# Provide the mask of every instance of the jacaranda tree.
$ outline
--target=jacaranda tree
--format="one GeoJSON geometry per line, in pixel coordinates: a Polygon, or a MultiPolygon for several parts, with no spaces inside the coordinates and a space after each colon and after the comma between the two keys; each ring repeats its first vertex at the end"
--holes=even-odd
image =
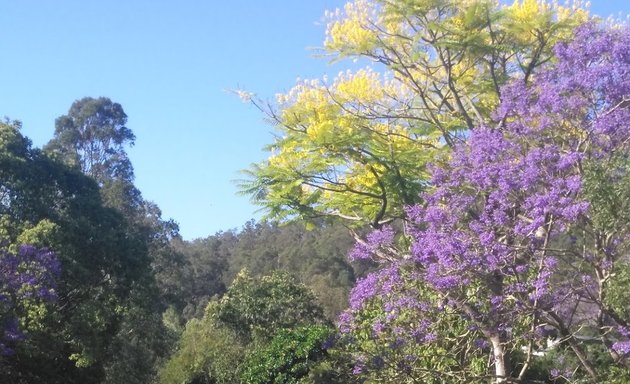
{"type": "MultiPolygon", "coordinates": [[[[530,85],[517,81],[501,89],[501,104],[494,113],[494,122],[472,129],[465,144],[457,145],[453,154],[432,167],[432,192],[423,195],[424,203],[408,207],[407,214],[414,223],[408,234],[412,245],[409,251],[395,251],[394,232],[387,228],[371,235],[369,243],[356,246],[354,257],[368,257],[377,250],[393,254],[390,265],[359,283],[353,293],[352,306],[342,318],[342,330],[351,335],[365,329],[366,312],[376,303],[386,309],[370,320],[374,334],[399,335],[400,344],[412,344],[406,355],[407,365],[424,364],[417,370],[429,375],[450,374],[448,381],[480,381],[489,376],[497,382],[521,382],[531,376],[533,368],[552,353],[558,358],[544,379],[601,381],[627,380],[630,348],[629,311],[624,293],[629,280],[630,221],[627,213],[630,202],[630,29],[626,27],[601,27],[591,22],[579,28],[573,41],[555,46],[555,62],[535,77],[530,85]],[[446,366],[421,354],[434,347],[453,348],[451,356],[463,356],[459,362],[452,359],[446,366]],[[481,371],[470,366],[476,353],[485,353],[490,364],[481,371]],[[457,315],[456,326],[446,328],[434,318],[457,315]],[[459,364],[470,365],[461,375],[453,375],[449,367],[459,364]],[[403,320],[410,307],[424,316],[403,320]]],[[[365,352],[357,371],[376,370],[387,365],[365,352]]]]}
{"type": "Polygon", "coordinates": [[[39,249],[26,245],[21,245],[15,254],[3,248],[0,252],[0,368],[7,369],[2,362],[4,356],[13,355],[15,346],[27,338],[29,332],[41,331],[43,321],[49,311],[47,304],[57,299],[56,286],[60,273],[60,264],[53,253],[45,249],[39,249]]]}

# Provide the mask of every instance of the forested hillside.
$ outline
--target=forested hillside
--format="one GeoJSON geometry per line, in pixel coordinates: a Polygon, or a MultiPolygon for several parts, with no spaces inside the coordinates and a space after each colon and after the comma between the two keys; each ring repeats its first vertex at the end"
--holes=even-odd
{"type": "Polygon", "coordinates": [[[52,139],[40,149],[22,134],[19,120],[0,121],[0,383],[48,383],[275,384],[288,383],[630,383],[630,143],[630,27],[591,17],[584,3],[566,7],[547,1],[523,0],[509,6],[487,0],[355,0],[341,10],[326,13],[327,29],[324,52],[335,60],[368,63],[365,69],[343,72],[333,79],[303,80],[272,103],[244,91],[237,92],[266,116],[275,130],[268,157],[244,171],[238,185],[265,213],[264,219],[189,241],[181,238],[176,219],[164,219],[158,205],[145,199],[135,184],[134,168],[127,151],[137,140],[122,105],[106,97],[77,99],[51,126],[52,139]]]}
{"type": "Polygon", "coordinates": [[[179,308],[185,319],[202,315],[208,300],[214,296],[223,294],[238,273],[245,268],[252,276],[264,276],[278,270],[288,272],[298,280],[304,283],[315,293],[327,316],[332,320],[346,307],[349,290],[354,284],[357,274],[365,270],[370,264],[351,265],[346,257],[353,243],[352,239],[345,228],[338,225],[320,225],[307,230],[302,223],[290,223],[282,226],[265,222],[258,223],[251,221],[238,230],[232,230],[215,234],[204,239],[198,239],[191,242],[174,242],[174,248],[184,256],[187,265],[183,268],[186,277],[178,281],[183,292],[177,296],[184,308],[179,308]]]}

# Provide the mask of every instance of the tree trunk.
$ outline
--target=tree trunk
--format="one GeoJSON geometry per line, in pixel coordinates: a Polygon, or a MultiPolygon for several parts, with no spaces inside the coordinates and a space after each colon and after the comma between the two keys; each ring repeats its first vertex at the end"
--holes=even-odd
{"type": "Polygon", "coordinates": [[[508,364],[505,357],[505,353],[504,346],[501,339],[500,335],[495,335],[490,337],[491,342],[493,347],[493,351],[494,359],[496,383],[506,383],[508,378],[509,373],[508,364]]]}

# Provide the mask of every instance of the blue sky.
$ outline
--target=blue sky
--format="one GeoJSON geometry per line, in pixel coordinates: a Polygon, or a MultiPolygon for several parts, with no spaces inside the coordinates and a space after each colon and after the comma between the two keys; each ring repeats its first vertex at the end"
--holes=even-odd
{"type": "MultiPolygon", "coordinates": [[[[221,1],[182,0],[178,1],[120,0],[101,2],[80,0],[34,1],[0,0],[0,53],[0,115],[23,121],[23,132],[37,147],[45,144],[53,135],[55,118],[66,113],[74,100],[87,96],[105,96],[122,105],[129,117],[128,126],[137,135],[136,145],[128,150],[135,168],[136,184],[146,198],[155,202],[162,208],[164,216],[179,221],[182,237],[190,239],[241,226],[255,216],[255,210],[246,197],[237,196],[233,180],[239,178],[238,171],[265,157],[262,147],[272,140],[271,128],[256,109],[243,103],[226,89],[247,89],[266,99],[291,88],[297,78],[318,78],[325,74],[331,76],[341,70],[324,59],[314,58],[312,49],[322,45],[325,29],[322,19],[325,10],[344,6],[343,0],[243,0],[221,1]]],[[[626,0],[592,0],[591,11],[599,15],[629,13],[630,5],[626,0]]]]}

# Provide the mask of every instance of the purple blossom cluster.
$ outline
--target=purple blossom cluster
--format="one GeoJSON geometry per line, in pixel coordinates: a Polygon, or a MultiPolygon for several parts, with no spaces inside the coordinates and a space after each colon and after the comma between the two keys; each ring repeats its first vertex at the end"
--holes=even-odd
{"type": "Polygon", "coordinates": [[[25,320],[27,307],[37,303],[54,301],[57,297],[55,289],[57,280],[61,271],[60,263],[52,252],[45,249],[41,249],[28,245],[21,245],[16,254],[4,250],[0,252],[0,333],[0,356],[12,353],[10,345],[25,338],[25,333],[20,328],[20,323],[25,320]]]}
{"type": "MultiPolygon", "coordinates": [[[[414,370],[426,356],[433,356],[444,351],[444,333],[439,328],[440,318],[452,316],[453,312],[445,307],[437,309],[430,292],[424,289],[422,280],[415,269],[414,263],[408,259],[389,265],[367,276],[358,282],[352,293],[352,301],[349,308],[339,316],[338,325],[341,335],[341,344],[354,355],[356,363],[353,372],[358,375],[388,375],[382,369],[394,367],[402,374],[413,375],[414,370]]],[[[456,354],[432,357],[435,364],[457,367],[456,354]]],[[[462,327],[464,333],[470,339],[480,336],[475,329],[466,329],[462,327]]],[[[460,341],[451,341],[460,336],[455,332],[451,332],[446,343],[456,344],[460,341]]]]}
{"type": "Polygon", "coordinates": [[[349,255],[350,260],[368,259],[379,249],[392,245],[395,237],[395,232],[391,226],[385,226],[379,230],[376,230],[367,235],[367,241],[356,243],[349,255]]]}
{"type": "MultiPolygon", "coordinates": [[[[360,281],[352,292],[350,309],[342,322],[344,330],[352,330],[363,308],[376,297],[383,301],[385,315],[375,320],[372,329],[377,336],[408,309],[416,310],[417,319],[431,320],[426,307],[436,310],[447,308],[458,313],[485,337],[475,341],[473,346],[516,349],[523,340],[545,337],[540,331],[514,337],[509,331],[527,323],[535,329],[545,321],[566,333],[575,320],[575,307],[582,311],[581,325],[617,330],[612,348],[619,353],[630,355],[630,338],[623,331],[624,323],[597,299],[605,286],[602,282],[617,267],[628,264],[621,251],[628,244],[629,234],[626,227],[605,231],[591,219],[592,206],[603,202],[589,200],[583,190],[585,165],[595,163],[605,167],[613,155],[621,153],[627,159],[630,154],[630,28],[606,29],[590,22],[577,29],[574,40],[556,47],[556,62],[527,85],[520,81],[503,88],[501,104],[495,113],[496,127],[480,127],[471,131],[468,141],[456,147],[446,164],[432,169],[432,191],[423,196],[425,203],[407,208],[412,245],[405,269],[412,265],[412,274],[434,297],[433,302],[420,304],[399,274],[403,261],[391,264],[360,281]],[[587,244],[596,244],[586,252],[587,244]]],[[[351,257],[364,258],[393,242],[394,234],[391,227],[370,236],[366,244],[358,244],[351,257]]],[[[427,330],[440,328],[425,322],[414,339],[420,343],[437,339],[441,336],[427,330]]]]}
{"type": "Polygon", "coordinates": [[[512,124],[508,123],[504,129],[478,128],[472,132],[468,142],[457,147],[447,166],[433,171],[435,190],[424,196],[426,204],[409,208],[407,214],[414,225],[411,232],[413,239],[411,254],[418,267],[425,282],[437,292],[455,300],[455,306],[465,302],[473,305],[469,316],[484,319],[484,329],[490,332],[499,328],[504,320],[497,315],[518,310],[525,311],[538,308],[549,299],[549,280],[556,267],[556,259],[545,248],[550,241],[588,212],[589,204],[580,198],[581,181],[576,172],[583,157],[562,149],[540,132],[526,133],[519,129],[512,130],[512,124]],[[472,285],[479,287],[478,294],[472,298],[467,296],[466,289],[472,285]],[[508,296],[517,300],[501,300],[508,296]]]}

